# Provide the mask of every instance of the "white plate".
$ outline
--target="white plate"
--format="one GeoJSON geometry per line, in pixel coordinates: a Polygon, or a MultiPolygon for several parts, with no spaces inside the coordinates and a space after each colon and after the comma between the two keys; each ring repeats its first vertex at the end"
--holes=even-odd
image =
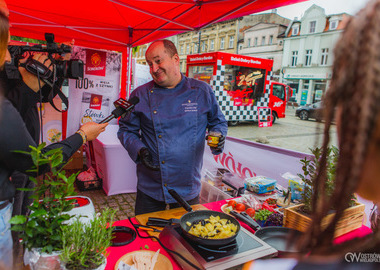
{"type": "Polygon", "coordinates": [[[62,122],[58,120],[52,120],[43,125],[43,131],[44,141],[48,144],[54,143],[62,140],[62,122]]]}

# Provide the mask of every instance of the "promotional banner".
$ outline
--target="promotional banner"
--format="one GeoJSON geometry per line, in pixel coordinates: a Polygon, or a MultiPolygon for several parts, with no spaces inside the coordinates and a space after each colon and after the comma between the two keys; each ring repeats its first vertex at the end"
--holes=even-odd
{"type": "MultiPolygon", "coordinates": [[[[69,80],[69,102],[67,130],[67,137],[76,132],[80,125],[90,121],[99,122],[111,114],[115,108],[113,102],[119,98],[120,88],[121,60],[121,53],[110,51],[95,50],[82,47],[73,46],[72,59],[81,59],[84,63],[84,78],[81,80],[69,80]]],[[[116,124],[115,119],[110,122],[116,124]]]]}
{"type": "Polygon", "coordinates": [[[203,165],[203,171],[207,170],[211,171],[217,168],[224,168],[237,175],[242,179],[242,183],[245,178],[256,176],[265,176],[277,180],[277,183],[284,187],[288,187],[288,180],[282,177],[283,174],[288,173],[295,176],[299,173],[302,173],[302,165],[299,161],[306,157],[311,157],[311,155],[304,153],[292,151],[280,148],[258,143],[248,141],[230,137],[227,137],[223,153],[217,156],[212,155],[209,147],[206,144],[203,165]]]}
{"type": "Polygon", "coordinates": [[[150,73],[150,69],[148,65],[137,64],[136,59],[133,59],[132,65],[133,75],[133,89],[135,89],[140,86],[152,80],[152,77],[150,73]]]}

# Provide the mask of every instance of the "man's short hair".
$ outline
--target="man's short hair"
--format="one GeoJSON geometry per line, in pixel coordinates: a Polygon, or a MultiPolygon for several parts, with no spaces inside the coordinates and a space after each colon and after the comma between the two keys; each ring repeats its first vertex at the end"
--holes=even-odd
{"type": "MultiPolygon", "coordinates": [[[[149,47],[153,45],[153,44],[158,42],[162,42],[167,53],[172,57],[176,54],[178,55],[178,52],[176,47],[172,41],[165,39],[160,39],[162,40],[157,40],[152,43],[149,47]]],[[[148,49],[149,51],[149,48],[148,49]]]]}

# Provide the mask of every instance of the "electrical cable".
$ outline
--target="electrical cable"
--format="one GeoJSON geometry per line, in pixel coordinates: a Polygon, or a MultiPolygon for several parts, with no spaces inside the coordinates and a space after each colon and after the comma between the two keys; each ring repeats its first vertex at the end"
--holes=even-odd
{"type": "Polygon", "coordinates": [[[137,234],[140,238],[146,238],[153,239],[157,240],[160,245],[168,252],[172,253],[178,256],[179,257],[192,267],[197,270],[203,270],[201,269],[188,260],[183,256],[177,252],[168,248],[165,246],[163,244],[158,237],[154,236],[141,236],[136,228],[134,223],[132,223],[130,216],[128,219],[131,224],[135,230],[137,234]]]}
{"type": "Polygon", "coordinates": [[[43,126],[42,109],[42,88],[41,88],[39,72],[37,72],[38,83],[39,89],[39,94],[40,100],[39,107],[39,113],[40,129],[40,133],[41,143],[44,142],[43,137],[43,126]]]}

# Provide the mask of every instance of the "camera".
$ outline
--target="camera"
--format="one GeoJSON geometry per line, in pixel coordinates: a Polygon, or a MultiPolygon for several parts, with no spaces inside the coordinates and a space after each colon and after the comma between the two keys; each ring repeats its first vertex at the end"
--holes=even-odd
{"type": "Polygon", "coordinates": [[[62,43],[59,47],[54,41],[54,34],[50,33],[45,33],[46,46],[40,44],[32,46],[27,45],[23,46],[10,45],[8,48],[12,60],[4,66],[8,79],[22,79],[18,69],[19,64],[24,67],[33,74],[39,77],[46,83],[52,86],[56,80],[60,78],[81,79],[83,78],[84,68],[84,64],[82,60],[57,60],[52,57],[52,54],[57,54],[62,55],[66,53],[71,53],[71,47],[62,43]],[[53,65],[53,71],[52,71],[42,64],[32,58],[32,52],[46,52],[53,65]],[[26,62],[22,64],[19,63],[19,60],[24,58],[26,52],[30,54],[26,62]]]}

